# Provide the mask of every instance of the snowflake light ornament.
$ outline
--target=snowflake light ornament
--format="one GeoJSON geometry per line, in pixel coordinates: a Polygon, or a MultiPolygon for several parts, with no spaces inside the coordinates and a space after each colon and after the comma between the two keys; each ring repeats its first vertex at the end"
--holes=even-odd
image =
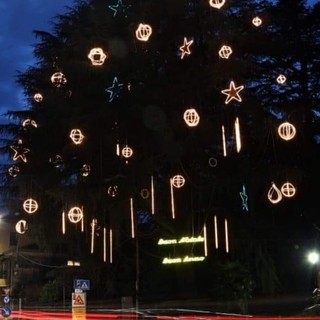
{"type": "Polygon", "coordinates": [[[84,138],[84,136],[81,131],[80,129],[72,129],[69,136],[74,143],[77,144],[81,144],[84,138]]]}
{"type": "Polygon", "coordinates": [[[152,27],[150,25],[146,24],[143,24],[141,22],[136,30],[136,38],[141,41],[148,41],[150,36],[151,36],[152,32],[152,27]]]}
{"type": "Polygon", "coordinates": [[[283,122],[278,128],[278,133],[279,135],[282,139],[287,141],[292,139],[294,138],[296,134],[296,130],[295,126],[288,122],[283,122]]]}
{"type": "Polygon", "coordinates": [[[257,16],[252,19],[252,24],[257,27],[261,26],[262,22],[262,19],[259,17],[257,16]]]}
{"type": "Polygon", "coordinates": [[[31,198],[30,198],[26,200],[25,200],[23,204],[23,209],[29,214],[35,213],[38,209],[38,205],[37,201],[31,198]]]}
{"type": "Polygon", "coordinates": [[[39,103],[43,101],[43,97],[41,93],[37,93],[33,95],[35,96],[33,97],[35,101],[39,103]]]}
{"type": "Polygon", "coordinates": [[[58,88],[67,83],[67,80],[65,76],[62,72],[58,72],[54,73],[51,77],[51,81],[57,88],[58,86],[58,88]]]}
{"type": "Polygon", "coordinates": [[[185,182],[185,178],[181,175],[175,175],[171,180],[172,186],[174,186],[176,188],[182,188],[184,186],[185,182]]]}
{"type": "Polygon", "coordinates": [[[74,207],[70,209],[68,213],[68,217],[69,221],[73,223],[77,223],[81,221],[83,218],[83,212],[81,208],[77,207],[74,207]]]}
{"type": "Polygon", "coordinates": [[[196,110],[194,108],[190,108],[185,111],[183,116],[184,120],[189,127],[194,127],[198,125],[200,120],[200,117],[196,110]]]}
{"type": "Polygon", "coordinates": [[[276,80],[278,84],[284,84],[286,82],[286,78],[285,75],[281,74],[277,77],[277,79],[276,80]]]}

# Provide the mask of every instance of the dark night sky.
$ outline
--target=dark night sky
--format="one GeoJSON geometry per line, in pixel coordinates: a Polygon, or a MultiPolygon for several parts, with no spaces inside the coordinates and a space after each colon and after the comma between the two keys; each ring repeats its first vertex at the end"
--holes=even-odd
{"type": "MultiPolygon", "coordinates": [[[[37,43],[32,31],[37,30],[51,31],[52,27],[50,23],[56,15],[65,12],[68,6],[72,6],[75,2],[74,0],[0,0],[0,46],[1,50],[0,71],[0,123],[6,120],[2,116],[7,110],[22,109],[28,108],[25,104],[21,90],[15,83],[15,77],[18,71],[23,71],[30,65],[34,63],[32,51],[32,45],[37,43]]],[[[117,3],[117,0],[106,0],[106,10],[108,10],[108,5],[117,3]]],[[[309,0],[309,4],[319,2],[319,0],[309,0]]]]}

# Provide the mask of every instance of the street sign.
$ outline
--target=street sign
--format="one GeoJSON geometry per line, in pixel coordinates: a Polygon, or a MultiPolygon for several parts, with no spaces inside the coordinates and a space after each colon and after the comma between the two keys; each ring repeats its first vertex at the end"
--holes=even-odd
{"type": "Polygon", "coordinates": [[[8,304],[10,301],[10,300],[9,296],[4,296],[3,300],[4,304],[8,304]]]}
{"type": "Polygon", "coordinates": [[[2,310],[2,316],[5,317],[9,317],[11,315],[11,311],[10,307],[3,307],[2,310]]]}
{"type": "Polygon", "coordinates": [[[74,282],[74,289],[86,290],[90,290],[90,280],[79,279],[75,279],[74,282]]]}
{"type": "Polygon", "coordinates": [[[82,308],[86,307],[86,293],[72,293],[72,308],[82,308]]]}

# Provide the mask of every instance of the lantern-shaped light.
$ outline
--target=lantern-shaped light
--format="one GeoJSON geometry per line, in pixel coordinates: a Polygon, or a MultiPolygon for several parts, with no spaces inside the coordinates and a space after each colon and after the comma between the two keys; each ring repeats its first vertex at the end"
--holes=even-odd
{"type": "Polygon", "coordinates": [[[30,198],[26,200],[25,200],[23,204],[23,208],[28,214],[32,214],[36,212],[38,209],[38,205],[37,201],[31,198],[30,198]]]}
{"type": "Polygon", "coordinates": [[[210,0],[209,2],[210,6],[214,8],[219,9],[224,5],[226,0],[210,0]]]}
{"type": "Polygon", "coordinates": [[[281,138],[287,141],[292,139],[294,138],[296,134],[296,130],[295,126],[288,122],[283,122],[278,128],[278,133],[281,138]]]}
{"type": "Polygon", "coordinates": [[[180,188],[184,186],[185,182],[185,178],[181,175],[176,175],[170,180],[172,181],[172,185],[176,188],[180,188]]]}
{"type": "Polygon", "coordinates": [[[8,171],[10,176],[15,177],[17,176],[20,171],[20,168],[18,166],[14,165],[12,166],[8,169],[8,171]]]}
{"type": "Polygon", "coordinates": [[[43,97],[41,93],[37,93],[33,95],[35,96],[33,97],[35,101],[39,103],[43,101],[43,97]]]}
{"type": "Polygon", "coordinates": [[[73,223],[77,223],[81,221],[83,217],[83,212],[81,208],[77,207],[74,207],[70,209],[68,213],[68,217],[69,221],[73,223]]]}
{"type": "Polygon", "coordinates": [[[223,45],[219,51],[219,56],[224,59],[228,59],[231,54],[232,54],[232,50],[230,46],[223,45]]]}
{"type": "Polygon", "coordinates": [[[51,81],[56,87],[60,87],[66,83],[67,81],[66,77],[65,76],[62,72],[58,72],[54,73],[51,77],[51,81]]]}
{"type": "Polygon", "coordinates": [[[276,79],[279,84],[284,84],[286,82],[286,78],[285,75],[281,74],[276,78],[278,79],[276,79]]]}
{"type": "Polygon", "coordinates": [[[141,41],[148,41],[150,36],[151,36],[152,32],[152,27],[150,25],[146,24],[144,24],[140,23],[136,31],[136,38],[141,41]]]}
{"type": "Polygon", "coordinates": [[[88,57],[91,61],[92,65],[97,66],[102,65],[107,57],[107,56],[101,48],[93,48],[92,50],[91,48],[89,55],[88,53],[88,57]]]}
{"type": "Polygon", "coordinates": [[[133,152],[132,148],[131,148],[127,146],[125,146],[122,150],[122,156],[126,158],[130,158],[133,154],[133,152]]]}
{"type": "Polygon", "coordinates": [[[281,188],[281,193],[282,191],[283,196],[288,197],[289,197],[289,198],[294,196],[296,192],[296,190],[293,184],[289,182],[287,182],[283,184],[281,188]]]}
{"type": "Polygon", "coordinates": [[[183,116],[184,120],[188,126],[193,127],[197,126],[199,124],[200,118],[199,114],[197,112],[194,108],[190,108],[185,111],[183,116]]]}
{"type": "Polygon", "coordinates": [[[26,220],[20,220],[16,223],[15,228],[16,232],[20,234],[24,234],[27,230],[28,227],[27,224],[26,220]]]}
{"type": "Polygon", "coordinates": [[[80,129],[72,129],[69,136],[75,144],[81,144],[84,138],[84,136],[81,131],[80,129]]]}
{"type": "Polygon", "coordinates": [[[262,23],[262,19],[257,16],[252,19],[252,24],[257,27],[259,27],[262,23]]]}

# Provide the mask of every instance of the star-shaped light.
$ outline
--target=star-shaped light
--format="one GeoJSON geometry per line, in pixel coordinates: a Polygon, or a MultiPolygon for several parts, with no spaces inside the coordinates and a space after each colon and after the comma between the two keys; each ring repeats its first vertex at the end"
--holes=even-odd
{"type": "Polygon", "coordinates": [[[112,102],[114,98],[119,97],[120,90],[122,89],[123,85],[122,83],[119,84],[117,77],[114,77],[112,86],[109,87],[104,90],[110,94],[109,102],[112,102]]]}
{"type": "Polygon", "coordinates": [[[125,17],[127,17],[126,12],[130,5],[124,5],[122,0],[118,0],[117,4],[113,5],[109,5],[108,8],[113,11],[113,16],[115,17],[118,13],[122,13],[125,17]]]}
{"type": "Polygon", "coordinates": [[[221,92],[226,95],[227,95],[227,97],[225,101],[225,104],[227,104],[232,100],[236,100],[240,102],[242,101],[242,100],[239,94],[241,90],[245,89],[244,88],[243,84],[242,86],[235,87],[235,83],[232,81],[231,81],[228,89],[222,90],[221,92]]]}
{"type": "Polygon", "coordinates": [[[246,190],[245,185],[243,185],[242,190],[242,192],[240,192],[240,196],[242,200],[242,209],[248,211],[249,211],[248,206],[248,197],[246,193],[246,190]]]}
{"type": "Polygon", "coordinates": [[[184,41],[183,45],[178,49],[182,52],[181,55],[181,59],[183,59],[185,55],[189,55],[191,54],[190,47],[193,43],[193,40],[188,41],[186,37],[184,37],[184,41]]]}
{"type": "Polygon", "coordinates": [[[19,144],[12,146],[9,147],[14,151],[13,160],[16,161],[20,158],[22,161],[26,163],[27,161],[27,159],[25,155],[31,150],[27,148],[24,148],[22,145],[22,140],[20,139],[19,138],[18,143],[19,144]]]}

